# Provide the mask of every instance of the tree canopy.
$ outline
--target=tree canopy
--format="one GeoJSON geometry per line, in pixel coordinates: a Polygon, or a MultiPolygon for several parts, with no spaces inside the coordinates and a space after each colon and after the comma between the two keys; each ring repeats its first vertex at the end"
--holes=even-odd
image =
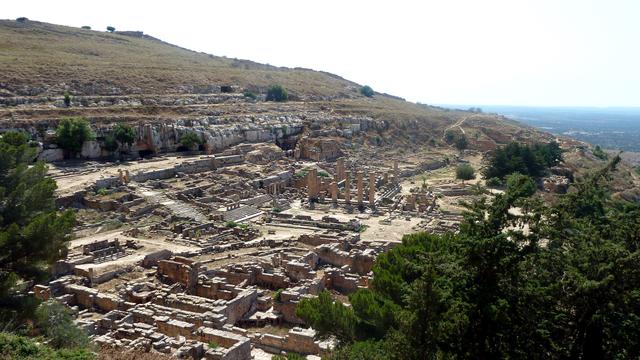
{"type": "Polygon", "coordinates": [[[117,124],[113,131],[113,135],[115,139],[121,144],[125,144],[130,145],[134,143],[136,136],[135,130],[131,126],[124,124],[117,124]]]}
{"type": "Polygon", "coordinates": [[[344,320],[334,322],[333,327],[318,326],[321,336],[336,335],[341,345],[332,357],[336,359],[433,359],[456,358],[464,359],[525,358],[578,359],[639,358],[640,348],[640,205],[612,199],[606,188],[607,181],[619,158],[615,158],[608,167],[575,184],[573,190],[551,205],[544,205],[539,199],[527,197],[531,179],[521,175],[509,178],[506,192],[489,199],[483,198],[470,203],[459,233],[439,235],[420,233],[404,236],[402,244],[377,257],[370,288],[357,291],[349,296],[351,307],[327,306],[331,299],[303,299],[298,308],[298,315],[314,327],[339,316],[344,320]],[[515,205],[522,209],[517,216],[508,210],[515,205]]]}
{"type": "Polygon", "coordinates": [[[471,180],[475,178],[476,177],[475,172],[475,171],[471,165],[467,164],[461,164],[457,166],[456,171],[456,179],[465,180],[471,180]]]}
{"type": "Polygon", "coordinates": [[[267,93],[266,100],[269,101],[283,102],[288,100],[288,92],[280,85],[274,85],[269,88],[267,93]]]}
{"type": "Polygon", "coordinates": [[[197,146],[203,143],[199,135],[194,132],[190,131],[185,133],[180,137],[180,142],[181,144],[189,149],[193,149],[197,146]]]}
{"type": "Polygon", "coordinates": [[[23,281],[44,279],[48,276],[47,267],[65,254],[70,231],[75,221],[73,212],[69,211],[61,213],[56,211],[54,202],[55,180],[46,176],[47,168],[43,162],[31,163],[35,157],[35,148],[29,146],[26,135],[9,132],[0,138],[0,300],[1,316],[6,316],[5,311],[11,311],[12,296],[17,292],[16,285],[23,281]]]}
{"type": "Polygon", "coordinates": [[[562,159],[562,151],[557,143],[553,141],[547,144],[539,144],[529,145],[512,142],[503,147],[496,149],[491,155],[489,161],[489,166],[485,169],[484,174],[485,179],[496,178],[504,180],[506,176],[516,172],[533,177],[539,177],[544,175],[549,167],[557,165],[562,159]]]}
{"type": "Polygon", "coordinates": [[[95,135],[91,129],[89,122],[83,118],[66,118],[61,120],[56,130],[56,143],[63,149],[75,154],[80,152],[85,141],[87,141],[95,139],[95,135]]]}
{"type": "Polygon", "coordinates": [[[374,90],[368,85],[364,85],[362,88],[361,86],[360,93],[363,95],[367,97],[372,97],[374,94],[374,90]]]}

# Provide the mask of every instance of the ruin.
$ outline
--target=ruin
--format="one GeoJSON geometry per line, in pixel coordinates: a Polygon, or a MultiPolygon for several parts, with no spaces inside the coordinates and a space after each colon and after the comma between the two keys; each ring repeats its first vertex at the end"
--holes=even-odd
{"type": "MultiPolygon", "coordinates": [[[[295,352],[305,355],[323,356],[335,346],[335,339],[318,341],[313,330],[296,316],[295,307],[303,299],[327,290],[339,299],[369,285],[376,256],[396,245],[407,231],[455,232],[461,215],[441,210],[441,199],[469,196],[469,187],[453,183],[414,186],[416,176],[447,166],[440,158],[419,158],[413,162],[391,159],[370,161],[365,155],[346,149],[336,140],[317,140],[302,133],[302,119],[292,118],[270,119],[286,125],[266,132],[249,125],[235,138],[211,138],[208,130],[200,133],[206,141],[198,154],[162,154],[176,149],[174,136],[184,128],[157,124],[140,124],[132,151],[151,151],[154,157],[113,164],[88,162],[82,167],[65,167],[64,163],[53,163],[53,175],[59,184],[57,206],[77,209],[79,222],[67,257],[53,266],[54,281],[33,288],[34,297],[61,301],[73,311],[76,321],[98,345],[197,359],[249,359],[256,355],[295,352]]],[[[361,119],[355,130],[374,125],[361,119]]]]}

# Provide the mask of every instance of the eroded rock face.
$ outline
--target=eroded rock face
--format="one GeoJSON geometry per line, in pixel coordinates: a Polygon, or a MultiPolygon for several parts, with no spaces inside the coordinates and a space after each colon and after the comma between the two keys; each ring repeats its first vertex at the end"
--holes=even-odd
{"type": "Polygon", "coordinates": [[[59,149],[44,149],[38,156],[38,160],[44,161],[47,162],[51,162],[60,161],[64,159],[64,154],[63,150],[59,149]]]}
{"type": "Polygon", "coordinates": [[[93,159],[100,158],[102,154],[102,149],[100,145],[97,141],[86,141],[83,145],[81,151],[81,156],[82,158],[93,159]]]}

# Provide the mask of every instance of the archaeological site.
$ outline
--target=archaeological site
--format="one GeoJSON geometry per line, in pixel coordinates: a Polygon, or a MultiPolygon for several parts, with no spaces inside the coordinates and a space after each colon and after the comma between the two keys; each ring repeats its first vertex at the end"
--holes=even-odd
{"type": "Polygon", "coordinates": [[[18,43],[57,44],[51,53],[28,54],[29,62],[5,61],[0,76],[0,133],[25,133],[34,155],[29,164],[46,163],[47,173],[55,182],[55,211],[71,210],[76,218],[63,253],[53,263],[45,281],[25,281],[26,294],[38,300],[62,303],[78,327],[88,335],[94,347],[171,358],[225,360],[265,359],[294,353],[311,360],[330,354],[339,341],[333,336],[322,336],[296,312],[299,303],[325,292],[349,308],[349,295],[371,286],[378,256],[398,246],[407,233],[456,234],[465,215],[465,204],[484,196],[504,193],[504,183],[491,187],[481,175],[488,165],[488,153],[515,141],[525,144],[557,142],[564,152],[565,162],[555,165],[534,184],[543,198],[566,192],[575,175],[598,161],[581,142],[555,136],[478,109],[456,110],[416,103],[368,89],[335,75],[300,68],[290,69],[193,52],[163,42],[140,32],[101,32],[29,21],[1,20],[0,45],[11,43],[17,58],[33,48],[18,43]]]}

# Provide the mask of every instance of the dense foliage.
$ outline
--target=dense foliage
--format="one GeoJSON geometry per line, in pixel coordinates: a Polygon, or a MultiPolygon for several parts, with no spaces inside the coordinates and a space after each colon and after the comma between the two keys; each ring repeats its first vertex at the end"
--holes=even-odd
{"type": "Polygon", "coordinates": [[[134,143],[136,136],[135,130],[131,126],[124,124],[117,124],[113,131],[113,135],[115,139],[121,144],[125,144],[130,145],[134,143]]]}
{"type": "Polygon", "coordinates": [[[74,325],[73,319],[67,307],[56,301],[48,301],[39,305],[35,313],[35,324],[40,332],[48,339],[48,345],[57,348],[66,348],[70,349],[87,348],[90,343],[89,338],[85,332],[74,325]]]}
{"type": "Polygon", "coordinates": [[[471,165],[467,164],[461,164],[456,167],[456,174],[455,172],[456,179],[463,180],[471,180],[475,178],[476,177],[474,168],[471,165]]]}
{"type": "Polygon", "coordinates": [[[602,160],[608,160],[608,156],[607,153],[605,153],[599,145],[596,145],[594,149],[593,150],[593,155],[602,160]]]}
{"type": "Polygon", "coordinates": [[[496,149],[491,155],[489,161],[489,166],[485,169],[484,174],[485,179],[496,178],[504,180],[506,176],[516,172],[533,177],[539,177],[544,175],[549,168],[558,164],[562,159],[562,151],[557,143],[553,141],[547,144],[539,144],[529,145],[513,142],[503,147],[496,149]]]}
{"type": "Polygon", "coordinates": [[[370,86],[366,85],[362,87],[361,86],[360,92],[363,96],[370,97],[371,97],[374,95],[374,91],[370,86]]]}
{"type": "Polygon", "coordinates": [[[180,143],[187,148],[192,150],[196,148],[198,145],[202,144],[202,141],[199,135],[194,132],[189,131],[180,136],[180,143]]]}
{"type": "MultiPolygon", "coordinates": [[[[46,265],[52,263],[61,257],[66,249],[66,243],[69,239],[68,234],[74,222],[74,216],[72,212],[57,213],[55,209],[54,199],[55,181],[46,175],[47,167],[41,162],[30,165],[35,156],[35,149],[28,144],[26,136],[13,132],[8,132],[0,140],[0,305],[8,298],[18,281],[37,279],[47,276],[46,265]]],[[[6,305],[2,310],[8,310],[6,305]]]]}
{"type": "Polygon", "coordinates": [[[640,357],[640,205],[613,200],[606,191],[606,181],[619,157],[607,168],[576,184],[574,189],[549,207],[536,198],[529,198],[531,179],[521,175],[509,177],[506,193],[495,196],[490,203],[485,197],[470,204],[459,234],[434,235],[421,233],[405,236],[402,244],[379,256],[374,267],[374,277],[370,288],[350,295],[351,308],[333,302],[327,292],[316,299],[302,300],[297,314],[318,330],[321,336],[335,335],[342,345],[332,356],[337,359],[495,359],[499,358],[582,359],[627,359],[640,357]],[[508,210],[517,205],[521,210],[518,216],[508,210]],[[521,231],[526,223],[528,231],[521,231]]]}
{"type": "MultiPolygon", "coordinates": [[[[85,348],[89,340],[73,323],[66,309],[58,303],[39,304],[34,298],[26,294],[31,282],[48,279],[50,265],[65,255],[71,230],[75,221],[73,211],[57,212],[54,201],[55,181],[46,175],[47,169],[43,162],[33,163],[36,151],[29,143],[26,134],[15,132],[7,132],[0,139],[0,327],[4,331],[10,330],[35,332],[44,335],[49,345],[58,348],[85,348]]],[[[0,358],[51,359],[86,359],[90,354],[83,350],[54,350],[45,346],[36,345],[28,340],[5,333],[0,333],[0,358]]]]}
{"type": "Polygon", "coordinates": [[[45,360],[88,360],[96,358],[91,352],[86,349],[64,349],[56,350],[48,346],[37,343],[32,339],[5,332],[0,332],[0,359],[30,360],[34,359],[45,360]]]}
{"type": "Polygon", "coordinates": [[[59,124],[56,130],[56,141],[57,145],[73,154],[78,153],[82,150],[82,146],[86,140],[87,141],[95,139],[95,135],[91,129],[89,122],[83,118],[64,118],[59,124]]]}
{"type": "Polygon", "coordinates": [[[286,90],[282,86],[278,85],[274,85],[269,88],[267,93],[266,100],[269,101],[283,102],[288,100],[288,94],[286,90]]]}

